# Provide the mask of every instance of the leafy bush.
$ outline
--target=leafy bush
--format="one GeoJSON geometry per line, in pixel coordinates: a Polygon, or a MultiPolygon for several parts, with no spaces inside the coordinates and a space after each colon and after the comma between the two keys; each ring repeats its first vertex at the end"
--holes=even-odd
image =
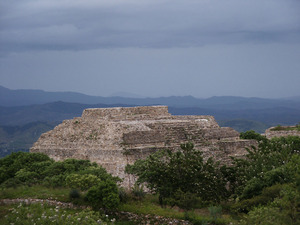
{"type": "Polygon", "coordinates": [[[243,193],[243,198],[251,197],[260,194],[263,188],[266,187],[271,186],[277,183],[289,183],[294,176],[294,174],[300,172],[300,169],[292,169],[295,168],[300,168],[296,166],[300,162],[299,158],[300,154],[300,137],[289,136],[287,137],[275,138],[266,141],[260,142],[257,148],[253,147],[247,150],[248,154],[243,158],[233,158],[233,166],[224,166],[222,169],[224,175],[226,179],[230,184],[229,190],[233,193],[241,196],[243,193]]]}
{"type": "Polygon", "coordinates": [[[119,204],[120,202],[118,190],[116,183],[110,180],[106,180],[108,181],[102,181],[96,186],[92,186],[94,187],[90,188],[85,197],[85,200],[95,209],[103,208],[112,209],[116,208],[119,204]]]}
{"type": "Polygon", "coordinates": [[[255,207],[261,205],[266,205],[271,200],[268,197],[259,195],[261,196],[255,196],[254,198],[242,200],[241,201],[236,203],[232,206],[232,210],[235,212],[238,212],[247,213],[255,207]]]}
{"type": "Polygon", "coordinates": [[[80,198],[80,192],[76,189],[72,189],[69,194],[70,199],[73,199],[80,198]]]}
{"type": "Polygon", "coordinates": [[[288,216],[291,219],[292,223],[290,224],[300,224],[300,193],[298,188],[296,184],[295,186],[295,183],[290,183],[292,184],[288,184],[284,185],[280,193],[280,196],[275,199],[270,205],[270,206],[280,208],[281,212],[288,216]]]}
{"type": "Polygon", "coordinates": [[[146,194],[144,190],[144,187],[145,186],[136,184],[132,187],[131,192],[133,196],[136,200],[140,200],[145,197],[146,194]]]}
{"type": "Polygon", "coordinates": [[[20,180],[21,182],[28,183],[35,183],[34,180],[37,180],[38,176],[38,173],[29,171],[25,170],[27,169],[22,169],[18,171],[17,171],[15,175],[15,178],[20,180]]]}
{"type": "Polygon", "coordinates": [[[41,162],[50,162],[54,161],[50,159],[47,155],[40,153],[39,153],[38,153],[16,152],[18,153],[13,153],[5,157],[0,159],[0,184],[11,178],[13,178],[19,170],[24,169],[27,171],[32,172],[36,172],[34,171],[35,169],[36,163],[41,162]]]}
{"type": "Polygon", "coordinates": [[[111,180],[115,182],[119,182],[122,181],[119,177],[115,177],[113,176],[109,173],[104,168],[100,166],[95,163],[92,163],[92,165],[87,167],[86,168],[79,171],[76,173],[78,174],[86,176],[89,175],[93,175],[97,177],[101,180],[103,181],[107,180],[111,180]]]}
{"type": "Polygon", "coordinates": [[[240,138],[243,139],[253,139],[259,141],[266,142],[267,140],[267,138],[266,137],[261,135],[261,134],[254,132],[256,131],[251,130],[250,131],[242,132],[240,134],[240,138]]]}
{"type": "Polygon", "coordinates": [[[178,206],[183,209],[188,210],[194,208],[198,201],[197,195],[189,192],[184,192],[179,189],[171,198],[167,198],[166,201],[166,203],[172,206],[178,206]]]}
{"type": "Polygon", "coordinates": [[[201,151],[194,149],[194,145],[191,143],[181,144],[181,150],[176,151],[164,150],[158,151],[148,157],[144,160],[138,160],[132,165],[127,165],[126,172],[136,175],[138,178],[137,183],[140,184],[145,182],[148,188],[152,191],[159,194],[161,204],[163,203],[163,199],[175,198],[176,193],[180,190],[184,193],[192,193],[204,200],[217,202],[226,197],[228,193],[225,187],[226,183],[219,168],[219,164],[214,162],[211,158],[204,162],[201,151]]]}
{"type": "Polygon", "coordinates": [[[125,203],[129,200],[129,195],[127,191],[123,188],[121,188],[123,187],[119,188],[119,196],[120,202],[125,203]]]}
{"type": "Polygon", "coordinates": [[[66,175],[62,174],[59,175],[49,176],[48,176],[44,179],[43,184],[43,185],[48,186],[54,188],[58,187],[62,187],[66,186],[65,181],[66,175]]]}
{"type": "Polygon", "coordinates": [[[0,183],[1,187],[15,187],[19,185],[23,185],[42,184],[51,187],[63,187],[68,186],[72,188],[77,188],[84,191],[98,184],[102,179],[103,181],[110,180],[115,183],[121,179],[113,176],[106,172],[106,170],[95,163],[85,160],[68,159],[60,162],[55,162],[46,155],[41,153],[31,153],[17,152],[0,159],[0,183]]]}
{"type": "Polygon", "coordinates": [[[241,198],[250,198],[257,195],[261,194],[263,188],[273,186],[271,185],[289,183],[294,181],[298,174],[299,176],[300,174],[300,155],[292,155],[290,158],[288,163],[276,168],[260,174],[260,177],[251,179],[247,181],[242,193],[241,198]]]}
{"type": "Polygon", "coordinates": [[[293,224],[289,217],[281,212],[279,208],[267,206],[260,206],[253,209],[253,210],[249,212],[245,219],[241,220],[238,224],[243,225],[257,224],[272,225],[277,224],[275,225],[280,225],[293,224]]]}
{"type": "Polygon", "coordinates": [[[264,224],[268,225],[275,224],[283,225],[288,224],[300,224],[300,193],[295,185],[292,183],[288,184],[281,185],[280,190],[281,188],[280,195],[275,198],[274,201],[270,202],[267,204],[258,206],[253,208],[243,220],[237,224],[264,224]]]}
{"type": "Polygon", "coordinates": [[[66,185],[72,188],[78,188],[83,191],[90,189],[93,186],[97,185],[101,180],[96,176],[91,174],[85,175],[75,174],[71,174],[67,176],[65,180],[66,180],[66,185]]]}
{"type": "Polygon", "coordinates": [[[277,184],[270,187],[264,188],[261,194],[252,198],[239,201],[233,205],[231,207],[232,210],[238,212],[248,213],[250,211],[255,207],[257,207],[261,205],[265,205],[265,206],[274,201],[274,199],[278,198],[280,195],[281,191],[285,188],[286,184],[277,184]]]}
{"type": "Polygon", "coordinates": [[[1,187],[2,188],[16,188],[18,186],[24,184],[18,179],[14,178],[10,178],[6,180],[1,184],[0,188],[1,187]]]}

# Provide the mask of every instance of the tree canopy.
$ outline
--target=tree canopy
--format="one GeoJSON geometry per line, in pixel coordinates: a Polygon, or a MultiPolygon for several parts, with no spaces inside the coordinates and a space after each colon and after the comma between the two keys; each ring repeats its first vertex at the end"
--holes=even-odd
{"type": "Polygon", "coordinates": [[[166,150],[161,150],[151,155],[144,160],[138,160],[132,165],[128,165],[126,168],[126,172],[138,176],[137,183],[145,183],[150,190],[160,195],[160,199],[184,197],[180,193],[191,194],[206,201],[218,202],[225,197],[227,193],[225,180],[224,180],[218,164],[211,158],[206,161],[203,160],[202,153],[201,151],[195,149],[192,143],[181,144],[181,149],[176,151],[166,150]]]}

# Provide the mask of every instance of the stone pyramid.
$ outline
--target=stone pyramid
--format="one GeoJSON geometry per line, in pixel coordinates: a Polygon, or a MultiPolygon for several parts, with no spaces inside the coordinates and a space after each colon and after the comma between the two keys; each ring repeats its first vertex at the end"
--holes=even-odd
{"type": "Polygon", "coordinates": [[[32,152],[41,152],[46,154],[55,160],[64,160],[68,158],[87,159],[97,163],[107,169],[107,171],[114,175],[124,179],[122,186],[130,188],[134,182],[133,178],[124,173],[125,165],[134,163],[135,160],[144,158],[159,149],[169,148],[170,149],[178,149],[182,143],[189,142],[194,143],[196,149],[202,149],[204,158],[212,157],[225,163],[230,163],[230,156],[241,156],[246,153],[245,148],[257,143],[252,140],[239,140],[239,133],[231,128],[225,127],[220,127],[212,116],[174,116],[168,113],[168,106],[147,106],[143,107],[92,108],[84,110],[82,116],[74,119],[64,121],[52,130],[42,135],[29,151],[32,152]]]}

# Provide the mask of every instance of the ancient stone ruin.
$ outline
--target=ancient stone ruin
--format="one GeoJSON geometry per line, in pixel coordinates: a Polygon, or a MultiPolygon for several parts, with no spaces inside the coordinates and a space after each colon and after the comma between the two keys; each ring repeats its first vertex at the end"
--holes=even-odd
{"type": "Polygon", "coordinates": [[[138,159],[144,158],[159,149],[178,149],[182,143],[190,142],[194,143],[196,149],[202,149],[204,158],[212,157],[225,163],[230,163],[230,156],[241,156],[245,154],[245,147],[249,147],[257,143],[252,140],[239,140],[239,133],[231,128],[225,127],[220,127],[212,116],[174,116],[168,113],[168,106],[146,106],[148,107],[108,108],[85,109],[81,117],[65,121],[50,131],[41,135],[39,139],[33,146],[30,151],[45,153],[55,160],[64,160],[68,158],[87,159],[102,165],[109,172],[114,175],[124,179],[123,186],[128,187],[132,186],[134,182],[131,177],[124,172],[125,166],[132,163],[138,159]]]}
{"type": "Polygon", "coordinates": [[[274,137],[280,137],[295,136],[299,136],[300,138],[300,131],[296,129],[296,126],[281,126],[279,130],[275,129],[278,127],[271,127],[265,131],[265,136],[269,139],[273,138],[274,137]]]}

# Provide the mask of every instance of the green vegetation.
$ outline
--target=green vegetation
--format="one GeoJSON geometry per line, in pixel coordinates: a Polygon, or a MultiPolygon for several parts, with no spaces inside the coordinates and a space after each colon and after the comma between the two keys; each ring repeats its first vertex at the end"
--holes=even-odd
{"type": "Polygon", "coordinates": [[[7,188],[2,188],[0,194],[0,199],[11,199],[22,198],[43,199],[54,199],[60,201],[65,202],[69,201],[69,197],[70,189],[67,187],[54,188],[50,188],[46,186],[40,185],[33,185],[29,186],[25,185],[19,185],[19,186],[7,188]]]}
{"type": "Polygon", "coordinates": [[[124,211],[133,212],[140,215],[149,215],[158,216],[156,215],[162,216],[166,218],[174,218],[180,220],[188,220],[194,224],[229,224],[231,220],[230,215],[223,213],[220,206],[202,207],[199,209],[182,210],[182,209],[177,207],[167,206],[161,207],[159,204],[159,199],[158,195],[145,195],[145,197],[137,201],[136,199],[131,197],[126,203],[120,203],[119,210],[124,211]],[[210,208],[215,209],[216,207],[216,211],[210,212],[210,208]]]}
{"type": "Polygon", "coordinates": [[[300,131],[300,122],[298,125],[294,126],[284,126],[278,125],[270,130],[273,131],[300,131]]]}
{"type": "MultiPolygon", "coordinates": [[[[26,186],[35,186],[37,185],[46,187],[59,188],[62,190],[66,188],[78,189],[82,191],[87,191],[84,197],[85,203],[90,205],[108,208],[108,209],[117,207],[119,203],[117,183],[120,179],[112,176],[106,172],[106,170],[96,164],[86,160],[82,160],[68,159],[62,162],[55,162],[46,155],[39,153],[31,153],[17,152],[0,159],[0,187],[4,196],[11,188],[19,188],[20,192],[19,195],[24,195],[24,190],[26,193],[26,186]]],[[[62,197],[63,201],[69,194],[64,193],[62,197]]],[[[38,190],[35,195],[41,192],[38,190]]],[[[15,194],[19,192],[14,191],[15,194]]]]}
{"type": "Polygon", "coordinates": [[[160,151],[155,153],[144,160],[138,160],[132,165],[127,167],[127,172],[138,176],[138,183],[146,182],[148,188],[152,191],[159,194],[159,201],[171,206],[178,206],[187,210],[194,209],[201,204],[204,206],[208,204],[213,204],[216,206],[210,208],[211,215],[215,218],[219,213],[221,205],[232,214],[239,216],[246,212],[245,219],[238,219],[240,223],[249,224],[270,224],[274,221],[270,217],[272,213],[277,212],[278,221],[282,221],[282,224],[295,224],[300,223],[300,137],[288,136],[290,137],[275,138],[269,140],[253,131],[249,131],[241,134],[241,138],[256,139],[259,145],[248,150],[248,154],[243,158],[233,158],[233,166],[221,166],[210,158],[204,163],[201,153],[193,148],[193,144],[188,144],[182,145],[182,150],[174,152],[167,151],[160,151]],[[263,212],[265,216],[260,217],[263,212]]]}
{"type": "Polygon", "coordinates": [[[126,169],[127,172],[138,176],[138,183],[147,183],[147,187],[152,191],[159,194],[160,204],[169,203],[185,208],[189,208],[195,199],[198,197],[204,201],[219,202],[227,195],[227,191],[225,187],[226,183],[218,166],[211,158],[204,162],[201,151],[195,150],[192,143],[181,144],[181,151],[160,150],[151,155],[145,160],[139,160],[134,163],[134,165],[128,165],[126,169]]]}
{"type": "Polygon", "coordinates": [[[195,149],[192,143],[181,144],[181,150],[176,151],[160,150],[143,160],[139,160],[126,168],[127,172],[138,176],[138,180],[132,191],[128,192],[116,185],[120,179],[109,174],[101,167],[86,160],[70,159],[57,163],[44,154],[17,152],[0,159],[0,199],[30,198],[35,199],[50,199],[65,202],[71,202],[78,206],[87,206],[91,208],[84,210],[79,208],[65,209],[39,203],[28,205],[21,204],[6,206],[0,206],[0,224],[47,224],[51,223],[58,224],[105,224],[140,224],[142,220],[156,221],[157,216],[186,220],[196,224],[300,224],[300,137],[293,137],[275,138],[269,140],[253,131],[241,132],[241,138],[258,140],[258,145],[249,149],[247,155],[243,158],[233,158],[232,165],[223,166],[211,159],[203,160],[201,151],[195,149]],[[123,221],[118,215],[118,211],[126,211],[136,214],[139,219],[134,221],[123,221]],[[144,185],[153,192],[145,194],[144,185]]]}
{"type": "Polygon", "coordinates": [[[81,210],[67,209],[63,209],[57,206],[50,206],[46,204],[34,204],[28,205],[20,204],[18,205],[14,205],[4,217],[5,218],[0,219],[1,224],[29,225],[35,224],[39,225],[46,224],[71,224],[84,225],[113,224],[113,222],[98,212],[93,211],[89,209],[81,210]]]}
{"type": "Polygon", "coordinates": [[[242,132],[240,134],[240,138],[243,139],[253,139],[258,141],[259,142],[268,142],[268,139],[266,137],[259,134],[252,130],[248,130],[250,131],[242,132]]]}

